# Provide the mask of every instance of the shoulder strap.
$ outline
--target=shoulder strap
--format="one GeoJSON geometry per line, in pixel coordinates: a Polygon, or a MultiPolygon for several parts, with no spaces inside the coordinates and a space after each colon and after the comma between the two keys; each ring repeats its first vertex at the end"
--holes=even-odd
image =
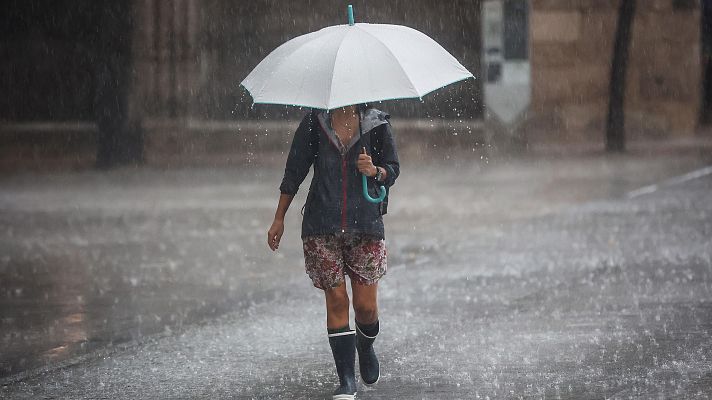
{"type": "Polygon", "coordinates": [[[366,133],[360,132],[361,138],[363,141],[363,145],[369,149],[369,153],[372,157],[377,152],[380,157],[381,144],[382,140],[379,137],[379,130],[380,132],[379,126],[375,128],[366,133]]]}
{"type": "Polygon", "coordinates": [[[320,137],[319,130],[315,122],[317,117],[314,109],[311,109],[310,114],[310,119],[309,123],[310,128],[311,140],[314,157],[318,156],[319,149],[319,145],[320,137]]]}
{"type": "MultiPolygon", "coordinates": [[[[368,135],[364,135],[367,139],[368,143],[366,145],[369,147],[371,156],[375,163],[379,163],[382,156],[383,130],[382,126],[378,126],[370,131],[368,135]]],[[[388,202],[390,195],[388,188],[385,189],[387,194],[383,201],[378,204],[381,216],[387,213],[388,202]]]]}
{"type": "Polygon", "coordinates": [[[372,158],[375,154],[375,156],[380,158],[382,151],[383,135],[381,125],[372,130],[369,135],[368,142],[369,147],[372,158]]]}

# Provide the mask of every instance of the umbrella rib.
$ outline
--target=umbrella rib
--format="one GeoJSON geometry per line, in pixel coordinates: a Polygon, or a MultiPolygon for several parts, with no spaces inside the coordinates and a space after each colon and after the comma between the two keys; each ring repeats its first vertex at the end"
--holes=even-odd
{"type": "MultiPolygon", "coordinates": [[[[299,96],[298,95],[301,91],[304,86],[304,82],[306,78],[306,74],[303,74],[300,81],[299,89],[295,93],[295,97],[299,96]]],[[[323,44],[321,45],[319,53],[321,53],[321,51],[328,43],[329,42],[325,40],[323,44]]],[[[338,56],[338,51],[337,49],[337,54],[335,58],[335,60],[338,56]]],[[[331,93],[331,87],[328,92],[331,93]]],[[[328,104],[324,105],[328,108],[328,104]]],[[[332,79],[333,77],[333,72],[332,74],[332,79]]],[[[339,49],[340,51],[340,47],[339,45],[339,49]]]]}
{"type": "Polygon", "coordinates": [[[351,30],[349,29],[346,34],[342,37],[335,55],[332,69],[331,80],[329,87],[329,94],[327,97],[327,103],[325,108],[328,110],[331,109],[332,101],[332,92],[334,83],[334,79],[335,75],[334,71],[336,68],[336,63],[339,57],[342,47],[343,43],[348,35],[351,33],[351,30]]]}
{"type": "MultiPolygon", "coordinates": [[[[419,97],[421,96],[418,90],[413,82],[410,77],[404,69],[399,60],[389,47],[384,44],[378,37],[364,29],[359,27],[360,30],[364,32],[370,36],[374,38],[374,40],[382,46],[397,62],[398,67],[399,67],[410,84],[412,89],[414,90],[416,95],[412,97],[419,97]]],[[[358,23],[354,26],[358,27],[358,23]]]]}
{"type": "MultiPolygon", "coordinates": [[[[266,80],[262,86],[259,91],[259,95],[261,96],[267,86],[272,82],[272,78],[276,73],[277,71],[281,69],[288,58],[298,51],[299,51],[310,43],[308,40],[305,40],[303,44],[302,42],[297,48],[290,52],[288,56],[282,58],[278,63],[276,68],[272,68],[272,70],[270,73],[270,79],[266,80]]],[[[303,86],[303,77],[300,86],[303,86]]]]}

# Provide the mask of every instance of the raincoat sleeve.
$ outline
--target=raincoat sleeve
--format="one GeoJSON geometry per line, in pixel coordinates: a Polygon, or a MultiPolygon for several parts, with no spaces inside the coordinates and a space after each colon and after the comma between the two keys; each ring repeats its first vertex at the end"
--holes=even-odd
{"type": "Polygon", "coordinates": [[[313,162],[316,152],[315,146],[319,146],[312,139],[313,116],[311,112],[304,117],[296,131],[293,138],[290,151],[287,159],[284,176],[280,186],[280,193],[293,195],[297,193],[299,187],[306,177],[313,162]]]}
{"type": "Polygon", "coordinates": [[[400,173],[398,156],[397,153],[394,138],[390,122],[382,125],[383,129],[380,160],[378,161],[378,165],[386,169],[387,173],[386,180],[380,184],[390,188],[395,182],[400,173]]]}

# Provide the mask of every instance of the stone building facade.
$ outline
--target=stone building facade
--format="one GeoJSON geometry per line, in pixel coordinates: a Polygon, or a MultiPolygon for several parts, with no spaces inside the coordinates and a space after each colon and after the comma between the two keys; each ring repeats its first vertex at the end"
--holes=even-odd
{"type": "MultiPolygon", "coordinates": [[[[531,0],[531,68],[532,98],[528,135],[534,139],[552,139],[552,130],[568,141],[602,141],[608,107],[609,81],[619,5],[619,0],[531,0]]],[[[701,57],[701,23],[700,4],[694,0],[638,0],[633,22],[625,94],[626,134],[630,139],[642,138],[689,137],[696,133],[700,120],[703,80],[701,57]]]]}
{"type": "MultiPolygon", "coordinates": [[[[131,36],[131,83],[128,114],[141,128],[148,163],[183,162],[202,158],[212,160],[257,151],[265,146],[286,146],[289,129],[269,121],[296,120],[304,111],[286,107],[252,106],[249,95],[237,86],[252,68],[276,46],[298,35],[345,21],[346,4],[354,4],[357,21],[404,24],[427,33],[454,55],[478,78],[483,78],[481,17],[483,0],[391,0],[387,2],[367,0],[251,0],[129,0],[132,30],[113,34],[131,36]],[[278,134],[258,135],[266,129],[278,134]]],[[[28,0],[0,13],[0,54],[0,89],[5,95],[0,101],[0,167],[20,165],[26,159],[39,163],[51,158],[69,158],[76,167],[90,165],[96,140],[94,60],[97,32],[102,31],[102,3],[94,0],[62,0],[49,4],[28,0]]],[[[608,88],[619,0],[519,0],[528,5],[528,52],[530,67],[531,101],[521,133],[528,141],[602,142],[608,103],[608,88]]],[[[639,0],[634,20],[626,87],[626,126],[629,139],[694,136],[702,120],[711,120],[712,76],[708,71],[703,43],[712,41],[705,32],[704,4],[697,0],[639,0]]],[[[384,106],[400,119],[416,118],[476,121],[484,116],[483,79],[474,79],[447,87],[420,100],[392,102],[384,106]]]]}
{"type": "MultiPolygon", "coordinates": [[[[393,0],[388,2],[315,0],[288,2],[275,0],[239,1],[211,0],[134,0],[133,60],[135,73],[131,103],[134,114],[141,119],[144,130],[145,155],[150,163],[172,163],[180,160],[251,152],[270,147],[283,146],[290,127],[280,128],[276,121],[301,119],[304,110],[270,105],[253,105],[249,94],[238,84],[259,61],[275,48],[289,39],[330,25],[346,23],[346,5],[353,2],[357,22],[406,24],[427,33],[458,57],[469,70],[479,76],[480,58],[479,1],[451,0],[436,3],[426,0],[393,0]],[[274,133],[268,135],[256,133],[266,129],[274,133]]],[[[482,116],[481,93],[478,80],[469,80],[427,96],[422,103],[417,100],[393,102],[383,106],[402,119],[435,116],[445,118],[468,115],[471,120],[482,116]]]]}
{"type": "MultiPolygon", "coordinates": [[[[429,34],[454,54],[477,76],[480,68],[479,35],[479,1],[453,0],[438,2],[423,0],[392,0],[388,2],[315,0],[289,1],[269,0],[241,1],[209,0],[134,0],[135,24],[134,41],[137,88],[136,100],[149,118],[186,118],[204,120],[226,120],[270,116],[283,116],[286,111],[271,107],[253,109],[249,97],[239,87],[239,83],[259,61],[275,48],[289,39],[330,25],[346,23],[346,4],[354,3],[356,19],[360,22],[406,24],[429,34]]],[[[481,106],[477,85],[454,89],[472,92],[464,97],[469,101],[459,103],[460,112],[481,116],[481,106]]],[[[450,106],[440,105],[436,99],[431,106],[446,115],[450,106]]],[[[399,109],[406,117],[417,115],[411,108],[399,109]]]]}

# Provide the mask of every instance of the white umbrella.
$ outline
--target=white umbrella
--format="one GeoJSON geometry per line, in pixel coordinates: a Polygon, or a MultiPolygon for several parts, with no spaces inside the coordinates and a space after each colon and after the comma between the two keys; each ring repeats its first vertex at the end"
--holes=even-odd
{"type": "Polygon", "coordinates": [[[294,105],[330,110],[348,105],[403,98],[418,98],[446,85],[474,76],[436,42],[423,33],[405,26],[384,24],[353,23],[353,14],[349,5],[349,24],[333,26],[292,39],[271,52],[241,83],[251,94],[255,103],[294,105]]]}

